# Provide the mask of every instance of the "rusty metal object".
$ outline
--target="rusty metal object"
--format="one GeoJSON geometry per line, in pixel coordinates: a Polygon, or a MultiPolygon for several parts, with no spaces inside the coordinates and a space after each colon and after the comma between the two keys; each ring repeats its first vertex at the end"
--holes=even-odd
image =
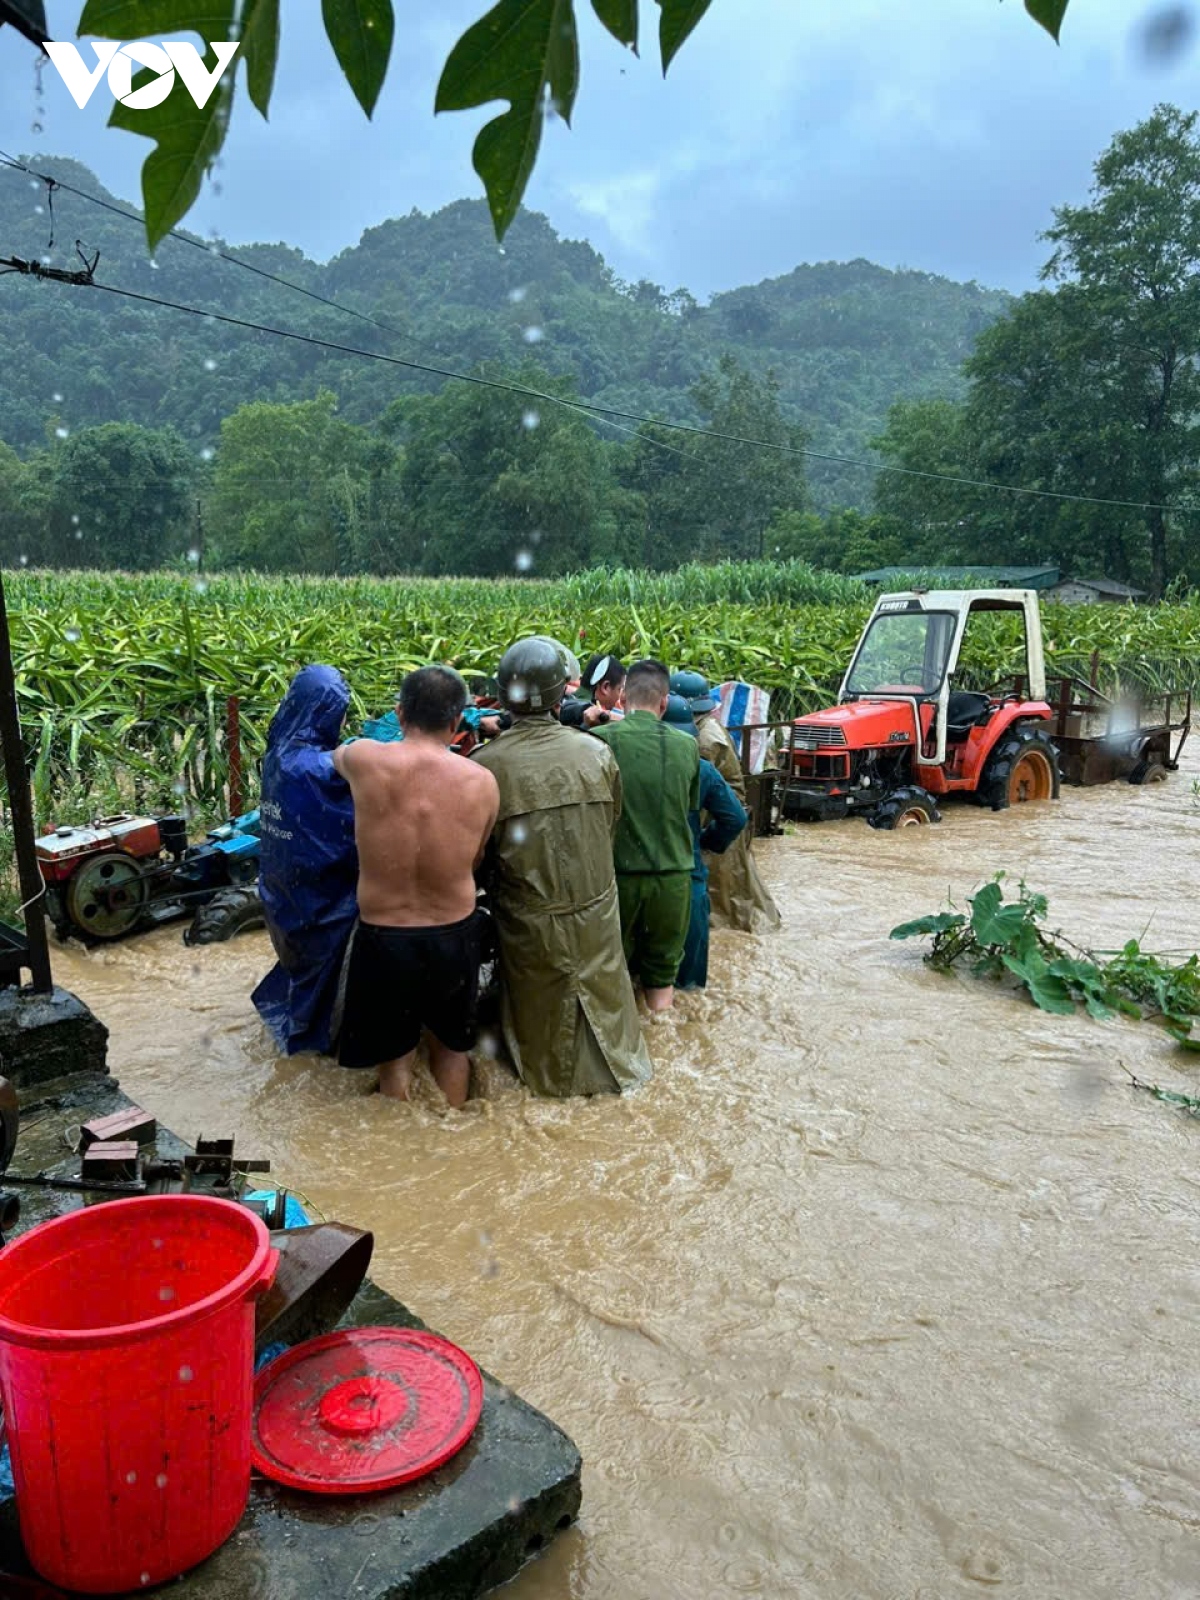
{"type": "Polygon", "coordinates": [[[333,1329],[347,1310],[366,1276],[373,1249],[373,1234],[341,1223],[333,1222],[273,1232],[270,1239],[280,1255],[273,1285],[256,1303],[256,1347],[260,1350],[273,1343],[293,1343],[333,1329]]]}
{"type": "Polygon", "coordinates": [[[157,1132],[157,1125],[154,1117],[135,1106],[109,1115],[92,1119],[82,1125],[80,1144],[82,1150],[87,1151],[93,1144],[126,1141],[132,1141],[138,1145],[154,1143],[157,1132]]]}

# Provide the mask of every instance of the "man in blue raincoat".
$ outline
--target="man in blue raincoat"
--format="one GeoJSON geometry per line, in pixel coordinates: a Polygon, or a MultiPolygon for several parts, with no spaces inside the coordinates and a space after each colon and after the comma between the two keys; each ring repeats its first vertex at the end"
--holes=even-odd
{"type": "MultiPolygon", "coordinates": [[[[691,911],[687,936],[675,986],[682,990],[706,987],[710,930],[710,908],[708,886],[708,869],[702,853],[723,854],[744,831],[748,822],[748,814],[732,788],[708,760],[700,758],[700,806],[688,814],[694,842],[694,861],[691,883],[691,911]],[[709,819],[702,827],[702,814],[709,819]]],[[[670,694],[662,722],[687,736],[698,737],[694,717],[687,700],[677,694],[670,694]]]]}
{"type": "Polygon", "coordinates": [[[357,858],[350,787],[333,767],[332,752],[338,743],[350,701],[349,688],[339,671],[327,665],[305,666],[293,680],[269,730],[262,772],[259,889],[277,962],[253,993],[252,1000],[283,1053],[331,1052],[331,1022],[341,965],[356,916],[357,858]]]}

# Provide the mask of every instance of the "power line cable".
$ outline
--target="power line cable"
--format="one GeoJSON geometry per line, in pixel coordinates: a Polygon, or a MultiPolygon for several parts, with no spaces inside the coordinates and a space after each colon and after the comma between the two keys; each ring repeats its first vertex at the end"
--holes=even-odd
{"type": "MultiPolygon", "coordinates": [[[[1061,502],[1190,515],[1200,512],[1200,506],[1145,502],[1042,489],[858,459],[775,441],[763,440],[696,425],[667,421],[589,401],[573,400],[509,381],[455,370],[271,326],[94,281],[86,286],[125,298],[345,354],[378,361],[454,381],[470,383],[561,406],[621,426],[609,419],[620,418],[639,427],[625,430],[692,460],[695,456],[637,431],[645,425],[878,473],[889,473],[985,490],[1061,502]]],[[[370,324],[395,337],[398,332],[370,316],[221,251],[211,252],[203,243],[173,229],[170,236],[370,324]]],[[[96,204],[126,220],[141,223],[137,215],[38,172],[0,151],[0,162],[96,204]]]]}

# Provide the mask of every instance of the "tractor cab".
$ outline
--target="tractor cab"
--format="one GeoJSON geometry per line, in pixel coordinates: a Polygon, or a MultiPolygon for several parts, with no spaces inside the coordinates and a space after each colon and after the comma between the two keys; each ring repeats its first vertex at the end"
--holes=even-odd
{"type": "Polygon", "coordinates": [[[978,591],[918,591],[880,596],[853,654],[835,707],[796,720],[788,757],[787,810],[815,818],[865,811],[875,827],[890,827],[938,820],[935,797],[958,791],[973,793],[997,809],[1016,801],[1058,796],[1057,753],[1044,728],[1053,713],[1045,698],[1045,674],[1037,596],[1032,590],[978,591]],[[1009,612],[1020,618],[1026,668],[1011,688],[968,689],[957,684],[960,656],[974,616],[984,612],[1009,612]]]}

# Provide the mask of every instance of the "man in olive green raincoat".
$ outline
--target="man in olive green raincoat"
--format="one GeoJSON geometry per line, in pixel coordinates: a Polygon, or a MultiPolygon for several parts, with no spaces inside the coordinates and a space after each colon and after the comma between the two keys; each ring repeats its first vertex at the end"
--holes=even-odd
{"type": "Polygon", "coordinates": [[[625,964],[612,847],[621,804],[620,771],[605,745],[561,727],[554,713],[572,673],[570,652],[555,640],[536,638],[518,641],[501,660],[498,676],[503,702],[514,714],[514,725],[471,757],[492,771],[500,788],[500,806],[485,869],[498,938],[504,1039],[520,1077],[535,1094],[561,1096],[615,1092],[647,1080],[653,1071],[642,1038],[631,981],[625,964]]]}
{"type": "MultiPolygon", "coordinates": [[[[773,899],[759,875],[751,850],[751,829],[746,828],[723,855],[704,855],[708,870],[712,926],[756,933],[772,932],[781,926],[781,917],[773,899]]],[[[746,803],[745,777],[734,742],[715,714],[717,702],[705,678],[697,672],[675,672],[670,679],[671,691],[686,698],[696,719],[700,757],[712,763],[733,790],[744,808],[746,803]]]]}

